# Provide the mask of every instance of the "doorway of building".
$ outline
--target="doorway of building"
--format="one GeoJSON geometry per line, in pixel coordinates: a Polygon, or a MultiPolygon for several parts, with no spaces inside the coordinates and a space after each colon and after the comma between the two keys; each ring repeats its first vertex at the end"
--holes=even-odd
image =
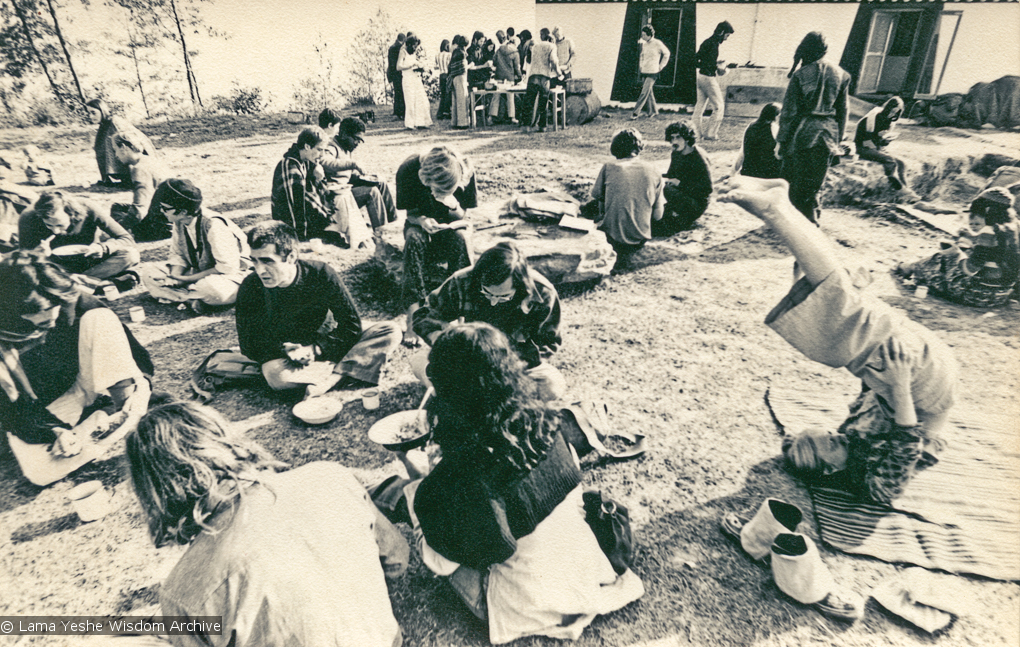
{"type": "Polygon", "coordinates": [[[651,25],[655,31],[655,35],[670,51],[670,60],[660,74],[655,87],[656,99],[661,103],[682,103],[693,104],[696,100],[695,71],[694,59],[695,49],[695,3],[666,0],[661,2],[651,3],[634,2],[628,3],[611,98],[615,101],[627,102],[636,100],[640,89],[640,79],[638,67],[640,29],[645,25],[651,25]]]}

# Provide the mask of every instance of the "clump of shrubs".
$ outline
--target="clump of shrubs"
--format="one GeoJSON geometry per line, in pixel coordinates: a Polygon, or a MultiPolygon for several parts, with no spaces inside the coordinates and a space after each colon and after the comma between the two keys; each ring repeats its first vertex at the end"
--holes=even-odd
{"type": "Polygon", "coordinates": [[[260,87],[236,87],[226,96],[216,96],[214,102],[218,110],[239,114],[258,114],[264,111],[268,105],[268,98],[260,87]]]}

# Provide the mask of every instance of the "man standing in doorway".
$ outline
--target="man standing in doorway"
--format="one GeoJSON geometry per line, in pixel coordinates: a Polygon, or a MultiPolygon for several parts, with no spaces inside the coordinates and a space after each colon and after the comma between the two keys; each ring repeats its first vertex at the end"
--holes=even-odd
{"type": "Polygon", "coordinates": [[[641,34],[638,43],[640,48],[639,59],[639,70],[642,81],[642,88],[630,120],[637,120],[643,106],[647,103],[649,117],[657,116],[658,112],[654,94],[654,86],[659,74],[669,61],[670,53],[667,47],[659,40],[654,37],[655,31],[651,25],[646,25],[641,28],[641,34]]]}
{"type": "Polygon", "coordinates": [[[730,23],[724,20],[717,25],[713,34],[703,42],[696,55],[697,77],[697,102],[694,114],[695,128],[703,140],[718,140],[718,133],[724,114],[724,98],[716,76],[726,73],[724,68],[720,73],[719,46],[735,31],[730,23]],[[703,122],[703,116],[708,103],[711,103],[712,111],[711,121],[706,132],[703,122]]]}
{"type": "Polygon", "coordinates": [[[387,79],[391,84],[393,88],[393,102],[394,116],[400,119],[404,118],[405,109],[402,84],[402,73],[396,67],[400,51],[405,42],[405,36],[402,32],[396,35],[395,42],[389,47],[388,52],[387,79]]]}

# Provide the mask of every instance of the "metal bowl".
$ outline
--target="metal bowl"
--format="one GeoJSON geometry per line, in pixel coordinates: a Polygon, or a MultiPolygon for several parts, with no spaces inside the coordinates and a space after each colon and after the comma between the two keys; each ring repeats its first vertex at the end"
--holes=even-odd
{"type": "Polygon", "coordinates": [[[292,412],[295,416],[307,424],[312,425],[319,425],[328,423],[335,419],[343,407],[343,403],[335,399],[328,397],[320,396],[307,399],[298,403],[293,407],[292,412]]]}
{"type": "Polygon", "coordinates": [[[369,430],[368,435],[370,440],[392,451],[401,451],[405,452],[425,445],[430,435],[430,431],[427,427],[425,410],[420,409],[402,411],[389,415],[375,422],[369,430]]]}

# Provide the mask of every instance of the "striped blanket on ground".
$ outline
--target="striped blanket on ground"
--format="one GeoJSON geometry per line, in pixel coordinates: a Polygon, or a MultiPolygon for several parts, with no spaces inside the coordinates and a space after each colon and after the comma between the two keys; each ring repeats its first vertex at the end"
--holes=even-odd
{"type": "MultiPolygon", "coordinates": [[[[949,443],[937,464],[919,473],[891,506],[856,500],[843,491],[825,488],[809,488],[822,538],[828,545],[848,553],[867,555],[889,562],[908,563],[958,574],[972,574],[1000,580],[1020,580],[1020,457],[1015,419],[987,420],[975,412],[968,416],[959,407],[951,413],[951,423],[942,436],[949,443]]],[[[766,396],[773,414],[788,436],[816,427],[836,431],[847,411],[839,411],[837,402],[851,403],[854,395],[805,394],[801,391],[773,389],[766,396]]]]}

